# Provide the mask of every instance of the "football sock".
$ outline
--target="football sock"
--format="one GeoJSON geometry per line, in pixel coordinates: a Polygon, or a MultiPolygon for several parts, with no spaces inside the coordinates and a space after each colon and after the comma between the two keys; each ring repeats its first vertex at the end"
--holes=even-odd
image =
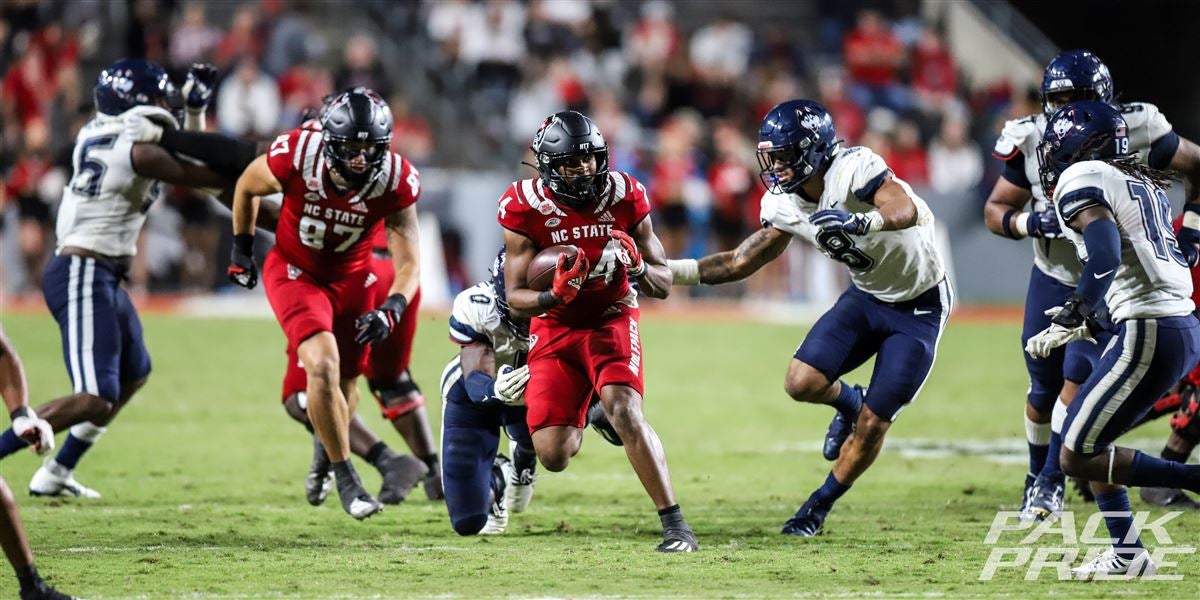
{"type": "Polygon", "coordinates": [[[69,434],[55,458],[55,462],[69,470],[73,470],[81,458],[94,444],[105,431],[106,427],[100,427],[86,421],[72,426],[69,434]]]}
{"type": "Polygon", "coordinates": [[[676,504],[669,507],[657,510],[664,531],[671,529],[690,529],[687,524],[683,516],[680,506],[676,504]]]}
{"type": "Polygon", "coordinates": [[[0,459],[8,456],[28,446],[29,442],[17,436],[13,430],[10,428],[0,434],[0,459]]]}
{"type": "Polygon", "coordinates": [[[382,472],[390,460],[398,455],[387,446],[385,442],[380,441],[371,447],[364,457],[366,461],[374,466],[382,472]]]}
{"type": "Polygon", "coordinates": [[[1108,513],[1118,513],[1123,516],[1105,516],[1106,525],[1111,537],[1115,540],[1113,548],[1122,558],[1131,559],[1143,548],[1139,535],[1133,527],[1133,518],[1126,488],[1121,488],[1113,491],[1096,494],[1096,502],[1101,511],[1108,513]]]}
{"type": "Polygon", "coordinates": [[[1043,468],[1038,472],[1040,477],[1060,482],[1065,480],[1065,476],[1062,471],[1060,462],[1062,443],[1062,430],[1065,424],[1068,411],[1068,407],[1061,402],[1056,400],[1052,415],[1051,426],[1051,433],[1046,457],[1043,468]]]}
{"type": "Polygon", "coordinates": [[[838,411],[850,416],[857,415],[861,408],[863,399],[859,390],[844,381],[839,381],[841,385],[839,393],[832,405],[838,411]]]}
{"type": "Polygon", "coordinates": [[[823,507],[830,507],[850,489],[851,485],[845,485],[839,482],[832,471],[830,471],[823,485],[814,492],[810,498],[823,507]]]}
{"type": "Polygon", "coordinates": [[[438,454],[435,452],[418,458],[427,465],[431,473],[436,473],[439,467],[439,459],[438,454]]]}
{"type": "Polygon", "coordinates": [[[532,447],[527,448],[519,444],[514,447],[512,459],[514,470],[518,475],[527,470],[531,472],[536,471],[537,461],[536,454],[532,447]]]}
{"type": "Polygon", "coordinates": [[[334,474],[339,488],[340,489],[357,481],[357,475],[350,461],[346,460],[341,462],[335,462],[331,463],[331,470],[334,474]]]}
{"type": "Polygon", "coordinates": [[[1200,465],[1193,465],[1152,457],[1136,450],[1131,467],[1130,485],[1142,487],[1180,487],[1195,492],[1200,492],[1200,465]]]}
{"type": "Polygon", "coordinates": [[[1181,463],[1186,463],[1190,457],[1190,453],[1184,453],[1175,451],[1165,445],[1161,453],[1161,458],[1170,461],[1181,463]]]}
{"type": "Polygon", "coordinates": [[[1051,435],[1051,423],[1037,423],[1029,419],[1027,413],[1024,418],[1029,454],[1030,467],[1029,472],[1035,474],[1040,473],[1046,461],[1051,435]]]}
{"type": "Polygon", "coordinates": [[[15,567],[16,574],[21,591],[25,591],[34,588],[41,579],[34,564],[24,567],[15,567]]]}

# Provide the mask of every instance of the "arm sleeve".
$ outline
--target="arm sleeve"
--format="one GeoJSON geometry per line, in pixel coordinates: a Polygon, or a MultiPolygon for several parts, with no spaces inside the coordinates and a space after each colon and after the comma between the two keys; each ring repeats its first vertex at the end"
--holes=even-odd
{"type": "Polygon", "coordinates": [[[1088,307],[1096,307],[1100,305],[1114,278],[1120,263],[1120,234],[1115,222],[1107,218],[1090,222],[1083,231],[1083,237],[1089,258],[1084,267],[1076,293],[1088,307]]]}
{"type": "Polygon", "coordinates": [[[482,402],[492,397],[494,385],[494,378],[481,371],[475,370],[465,375],[464,386],[469,397],[474,403],[482,402]]]}
{"type": "Polygon", "coordinates": [[[173,153],[193,158],[201,162],[218,175],[236,181],[245,169],[257,156],[255,144],[216,134],[186,131],[164,128],[160,143],[163,148],[173,153]]]}

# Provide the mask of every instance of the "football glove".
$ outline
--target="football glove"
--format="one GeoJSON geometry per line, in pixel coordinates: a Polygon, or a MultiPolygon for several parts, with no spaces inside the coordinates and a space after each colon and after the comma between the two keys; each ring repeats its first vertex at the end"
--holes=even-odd
{"type": "Polygon", "coordinates": [[[1094,311],[1078,298],[1072,297],[1061,307],[1049,309],[1044,314],[1051,317],[1051,325],[1028,340],[1024,349],[1031,356],[1037,358],[1045,358],[1056,348],[1081,340],[1096,344],[1095,334],[1103,329],[1098,320],[1094,311]]]}
{"type": "Polygon", "coordinates": [[[26,407],[21,407],[12,412],[12,429],[15,435],[29,443],[32,451],[39,455],[46,455],[55,448],[55,441],[53,428],[46,420],[39,418],[32,408],[26,407]]]}
{"type": "Polygon", "coordinates": [[[156,144],[160,142],[163,134],[163,128],[144,116],[130,113],[123,118],[124,133],[131,139],[133,143],[152,143],[156,144]]]}
{"type": "Polygon", "coordinates": [[[1038,212],[1030,213],[1026,225],[1029,237],[1049,239],[1059,239],[1063,237],[1063,233],[1055,211],[1053,207],[1038,212]]]}
{"type": "Polygon", "coordinates": [[[182,87],[181,92],[184,97],[185,107],[190,111],[196,112],[204,110],[211,99],[217,76],[217,69],[214,65],[205,63],[193,63],[189,69],[184,83],[182,87]]]}
{"type": "Polygon", "coordinates": [[[644,274],[646,270],[646,266],[634,240],[626,232],[614,229],[609,236],[618,243],[619,247],[617,254],[618,260],[626,267],[628,274],[635,277],[639,277],[644,274]]]}
{"type": "Polygon", "coordinates": [[[883,217],[876,211],[852,214],[841,210],[827,209],[815,212],[810,218],[810,222],[815,226],[823,230],[840,230],[855,235],[865,235],[871,232],[880,231],[883,226],[883,217]]]}
{"type": "Polygon", "coordinates": [[[588,260],[582,251],[577,249],[575,262],[569,269],[565,264],[568,256],[564,253],[559,256],[550,292],[564,304],[573,301],[580,291],[590,267],[588,260]]]}
{"type": "Polygon", "coordinates": [[[369,344],[374,345],[388,337],[399,320],[407,306],[407,300],[402,294],[392,294],[376,309],[362,315],[355,321],[358,332],[354,340],[361,345],[369,344]]]}
{"type": "Polygon", "coordinates": [[[1187,204],[1184,208],[1181,228],[1176,236],[1179,246],[1189,266],[1194,267],[1200,264],[1200,207],[1193,204],[1187,204]]]}
{"type": "Polygon", "coordinates": [[[253,246],[254,238],[253,234],[238,234],[234,236],[234,241],[231,253],[231,263],[227,270],[227,276],[234,283],[247,289],[253,289],[258,283],[258,270],[253,257],[253,246]]]}
{"type": "Polygon", "coordinates": [[[515,369],[510,365],[502,365],[498,370],[494,385],[494,397],[504,404],[509,405],[520,405],[523,401],[523,393],[530,377],[528,364],[515,369]]]}

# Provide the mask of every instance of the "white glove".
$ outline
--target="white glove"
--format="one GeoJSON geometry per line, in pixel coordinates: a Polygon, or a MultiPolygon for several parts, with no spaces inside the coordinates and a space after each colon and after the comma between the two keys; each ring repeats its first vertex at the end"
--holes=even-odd
{"type": "MultiPolygon", "coordinates": [[[[1028,340],[1025,347],[1025,351],[1034,358],[1045,358],[1054,349],[1079,340],[1084,340],[1093,344],[1097,343],[1085,323],[1075,328],[1069,328],[1054,323],[1028,340]]],[[[1058,314],[1061,308],[1053,308],[1044,312],[1048,316],[1053,316],[1058,314]]]]}
{"type": "Polygon", "coordinates": [[[129,114],[124,117],[123,122],[125,134],[130,137],[134,143],[158,143],[162,138],[163,128],[144,116],[133,114],[129,114]]]}
{"type": "Polygon", "coordinates": [[[501,402],[508,405],[516,405],[523,403],[523,392],[530,377],[528,364],[516,369],[509,365],[502,365],[498,370],[494,385],[494,395],[501,402]]]}
{"type": "Polygon", "coordinates": [[[53,429],[47,421],[38,417],[32,408],[27,408],[24,415],[14,418],[12,422],[13,432],[19,437],[31,442],[31,448],[37,455],[45,455],[55,449],[55,441],[53,429]]]}

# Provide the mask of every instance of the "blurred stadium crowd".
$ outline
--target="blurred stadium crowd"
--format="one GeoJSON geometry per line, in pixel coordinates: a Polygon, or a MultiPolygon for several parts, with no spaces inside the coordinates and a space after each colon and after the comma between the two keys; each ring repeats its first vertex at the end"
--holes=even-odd
{"type": "MultiPolygon", "coordinates": [[[[20,260],[8,260],[1,288],[11,291],[38,291],[42,266],[53,247],[53,220],[64,180],[70,177],[73,136],[91,114],[91,86],[98,69],[120,56],[145,56],[180,76],[193,61],[215,62],[224,77],[210,109],[209,128],[231,135],[265,139],[294,126],[332,90],[360,84],[372,87],[389,100],[395,117],[394,146],[421,168],[500,170],[527,177],[530,172],[519,166],[534,131],[547,114],[565,108],[582,110],[597,120],[612,147],[612,165],[645,181],[653,199],[655,226],[670,256],[696,255],[706,250],[731,248],[758,223],[758,199],[762,192],[753,148],[758,122],[770,106],[793,97],[811,97],[828,107],[844,140],[873,148],[912,186],[979,202],[997,174],[985,153],[1005,117],[1039,111],[1035,94],[1015,85],[972,86],[947,48],[940,25],[922,20],[918,1],[845,2],[821,0],[786,20],[788,3],[585,0],[447,0],[416,2],[248,0],[240,3],[161,0],[7,0],[0,10],[0,174],[0,210],[5,248],[19,248],[20,260]]],[[[154,209],[148,230],[173,241],[172,249],[139,260],[131,281],[137,290],[200,292],[222,289],[229,234],[225,213],[213,202],[185,190],[172,190],[166,203],[154,209]]],[[[451,290],[470,284],[458,257],[464,234],[452,221],[441,224],[451,290]]],[[[750,285],[777,286],[788,276],[786,262],[750,285]]],[[[490,213],[495,198],[479,199],[479,210],[490,213]]]]}

